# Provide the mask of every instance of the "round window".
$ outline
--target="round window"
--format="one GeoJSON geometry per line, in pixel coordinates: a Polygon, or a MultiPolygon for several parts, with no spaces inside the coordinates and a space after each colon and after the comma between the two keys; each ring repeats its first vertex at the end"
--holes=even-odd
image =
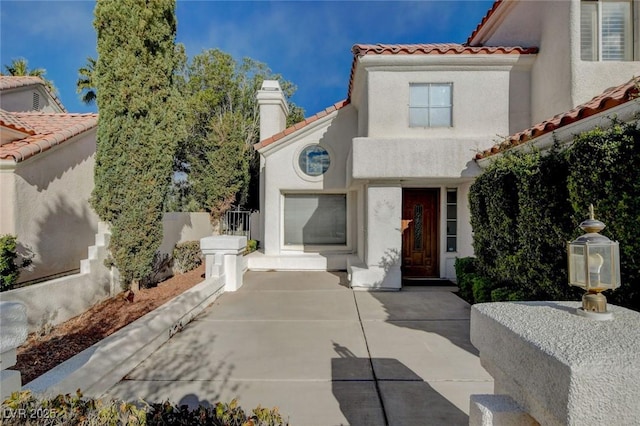
{"type": "Polygon", "coordinates": [[[304,148],[301,152],[298,160],[301,171],[310,176],[319,176],[323,174],[328,170],[330,163],[330,157],[328,151],[319,145],[312,145],[304,148]]]}

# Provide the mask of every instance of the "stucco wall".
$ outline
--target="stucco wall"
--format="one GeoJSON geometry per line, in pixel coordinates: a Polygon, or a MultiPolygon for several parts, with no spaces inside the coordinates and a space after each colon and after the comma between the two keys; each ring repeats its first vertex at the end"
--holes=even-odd
{"type": "MultiPolygon", "coordinates": [[[[283,142],[275,148],[264,152],[266,165],[264,174],[265,192],[264,218],[265,222],[264,235],[264,248],[267,255],[280,254],[281,246],[281,232],[282,194],[289,192],[346,192],[347,179],[346,172],[346,163],[350,148],[352,138],[357,134],[357,111],[351,106],[347,106],[338,111],[333,118],[316,126],[312,126],[298,138],[289,142],[283,142]],[[308,177],[301,173],[297,165],[299,153],[303,148],[311,144],[319,144],[327,149],[331,157],[330,166],[326,173],[317,179],[308,177]]],[[[348,196],[348,209],[355,213],[355,205],[348,196]]]]}
{"type": "MultiPolygon", "coordinates": [[[[98,218],[87,203],[94,185],[93,175],[96,131],[94,129],[70,140],[57,147],[17,164],[15,168],[15,187],[13,212],[15,216],[14,230],[2,230],[16,235],[19,242],[35,254],[32,271],[25,271],[21,274],[20,281],[27,281],[78,269],[81,260],[87,257],[87,247],[93,244],[97,228],[98,218]]],[[[2,173],[3,180],[6,173],[2,173]]]]}
{"type": "Polygon", "coordinates": [[[509,130],[509,69],[496,70],[491,67],[483,68],[476,66],[469,70],[461,70],[462,65],[455,59],[446,64],[436,64],[430,69],[411,71],[404,71],[400,69],[385,71],[369,71],[369,127],[368,137],[418,138],[443,139],[485,136],[489,139],[497,134],[507,134],[509,130]],[[409,127],[409,99],[410,83],[453,83],[453,114],[452,127],[442,128],[409,127]]]}
{"type": "Polygon", "coordinates": [[[473,177],[477,175],[480,169],[472,159],[475,153],[495,143],[494,136],[485,135],[477,138],[469,139],[437,137],[421,139],[380,138],[354,138],[353,143],[353,177],[357,179],[385,179],[473,177]]]}
{"type": "MultiPolygon", "coordinates": [[[[581,61],[580,56],[580,0],[556,1],[519,1],[501,5],[506,12],[496,20],[496,26],[492,34],[482,44],[493,46],[507,45],[534,46],[539,47],[537,58],[531,70],[531,116],[530,125],[540,122],[588,101],[608,88],[629,81],[632,76],[640,74],[640,63],[637,59],[640,54],[637,43],[640,32],[638,28],[640,1],[635,0],[636,61],[614,62],[603,62],[581,61]]],[[[511,129],[520,130],[517,125],[511,129]]]]}
{"type": "Polygon", "coordinates": [[[586,102],[607,89],[628,82],[632,77],[640,75],[640,1],[634,1],[635,17],[634,27],[636,35],[635,52],[635,61],[583,61],[580,57],[580,6],[578,1],[574,0],[572,4],[572,24],[570,29],[572,53],[571,58],[571,64],[574,77],[571,88],[574,105],[578,105],[586,102]]]}
{"type": "Polygon", "coordinates": [[[8,90],[4,90],[0,99],[0,107],[6,111],[19,112],[33,111],[34,92],[39,96],[39,107],[38,111],[50,113],[51,112],[62,112],[58,105],[51,101],[50,97],[44,89],[38,88],[35,86],[31,86],[8,90]]]}
{"type": "Polygon", "coordinates": [[[205,212],[172,212],[170,213],[165,213],[163,219],[163,240],[161,245],[158,250],[163,253],[171,255],[176,244],[191,241],[198,241],[202,238],[217,234],[217,231],[211,223],[209,214],[205,212]]]}

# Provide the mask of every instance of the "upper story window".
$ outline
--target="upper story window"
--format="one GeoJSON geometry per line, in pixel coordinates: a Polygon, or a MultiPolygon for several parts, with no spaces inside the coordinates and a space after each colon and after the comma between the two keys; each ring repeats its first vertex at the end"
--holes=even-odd
{"type": "Polygon", "coordinates": [[[410,127],[452,127],[452,83],[418,83],[410,85],[409,120],[410,127]]]}
{"type": "Polygon", "coordinates": [[[587,61],[633,61],[633,9],[632,0],[582,0],[581,5],[581,59],[587,61]]]}

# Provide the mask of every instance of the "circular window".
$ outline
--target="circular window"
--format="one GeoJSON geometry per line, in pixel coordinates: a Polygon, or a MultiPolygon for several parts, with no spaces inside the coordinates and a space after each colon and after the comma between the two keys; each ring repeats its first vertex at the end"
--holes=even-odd
{"type": "Polygon", "coordinates": [[[304,148],[300,153],[298,160],[298,164],[301,171],[307,175],[312,176],[319,176],[325,173],[328,169],[330,165],[330,157],[328,151],[324,148],[318,145],[312,145],[304,148]]]}

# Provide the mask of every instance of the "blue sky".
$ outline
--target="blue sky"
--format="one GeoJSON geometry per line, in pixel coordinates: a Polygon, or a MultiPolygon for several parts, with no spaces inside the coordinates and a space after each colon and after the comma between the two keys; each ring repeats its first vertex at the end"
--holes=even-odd
{"type": "MultiPolygon", "coordinates": [[[[307,116],[314,114],[346,97],[352,59],[351,46],[357,43],[373,44],[377,43],[400,44],[449,42],[463,43],[493,4],[493,0],[402,1],[196,1],[179,0],[177,4],[178,31],[177,40],[185,45],[189,57],[209,48],[218,48],[233,55],[237,59],[248,57],[267,64],[272,70],[299,87],[292,101],[304,108],[307,116]]],[[[31,68],[46,68],[46,78],[53,80],[59,91],[58,96],[70,112],[91,112],[97,108],[83,105],[75,91],[78,69],[85,64],[87,56],[96,56],[96,36],[92,24],[95,2],[87,0],[65,1],[1,0],[0,5],[0,62],[2,69],[15,58],[26,57],[31,68]]]]}

